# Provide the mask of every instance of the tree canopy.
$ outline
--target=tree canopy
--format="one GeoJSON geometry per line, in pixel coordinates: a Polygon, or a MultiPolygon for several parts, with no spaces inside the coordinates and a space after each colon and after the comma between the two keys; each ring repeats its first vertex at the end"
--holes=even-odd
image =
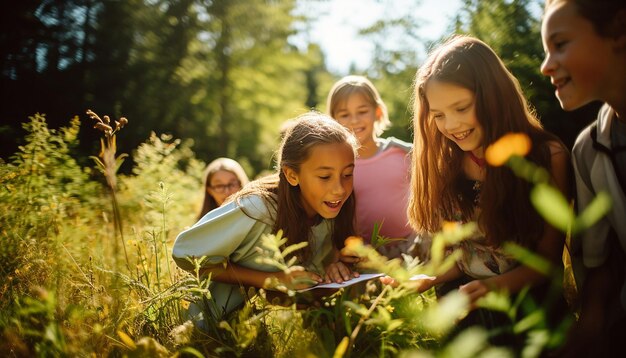
{"type": "MultiPolygon", "coordinates": [[[[1,157],[6,158],[14,152],[23,139],[20,124],[35,113],[45,113],[50,126],[57,127],[75,115],[82,117],[85,125],[90,125],[84,111],[89,108],[116,118],[124,116],[131,120],[127,130],[118,140],[121,151],[131,151],[149,138],[151,132],[170,134],[174,137],[193,141],[192,147],[198,158],[208,161],[221,155],[241,160],[253,174],[270,168],[272,155],[278,143],[282,122],[312,108],[325,110],[325,98],[331,85],[339,76],[328,71],[320,44],[312,43],[298,47],[293,40],[317,14],[299,14],[296,9],[299,0],[138,0],[116,1],[88,0],[31,0],[17,3],[3,11],[0,61],[2,98],[0,135],[2,140],[1,157]]],[[[543,55],[539,33],[539,19],[532,7],[537,8],[538,1],[464,0],[456,20],[449,27],[451,32],[474,34],[492,46],[517,77],[548,128],[558,134],[570,145],[581,126],[594,117],[591,111],[583,112],[572,120],[559,109],[548,81],[538,72],[543,55]]],[[[413,76],[431,43],[420,37],[421,19],[416,5],[399,18],[383,18],[373,24],[363,24],[360,34],[375,44],[372,65],[362,73],[372,79],[389,107],[393,126],[386,134],[410,141],[410,101],[413,76]],[[401,39],[391,45],[390,37],[401,39]]],[[[80,149],[84,156],[93,155],[98,145],[95,131],[80,130],[80,149]]],[[[393,0],[380,0],[387,6],[394,6],[393,0]]]]}

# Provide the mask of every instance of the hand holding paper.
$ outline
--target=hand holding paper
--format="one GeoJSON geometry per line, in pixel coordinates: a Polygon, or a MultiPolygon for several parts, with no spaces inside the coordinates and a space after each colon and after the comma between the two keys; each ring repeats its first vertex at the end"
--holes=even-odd
{"type": "Polygon", "coordinates": [[[296,292],[303,292],[315,289],[337,289],[350,286],[360,282],[366,281],[375,278],[380,277],[385,275],[382,273],[373,273],[369,274],[362,274],[358,277],[351,279],[341,283],[337,283],[319,284],[315,286],[299,290],[296,292]]]}

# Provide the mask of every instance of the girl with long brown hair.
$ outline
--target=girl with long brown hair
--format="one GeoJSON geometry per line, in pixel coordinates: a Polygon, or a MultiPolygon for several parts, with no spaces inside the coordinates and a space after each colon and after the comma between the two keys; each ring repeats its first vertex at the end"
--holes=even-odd
{"type": "Polygon", "coordinates": [[[433,280],[423,280],[420,289],[424,290],[438,284],[455,281],[459,290],[467,294],[473,304],[491,290],[505,290],[513,294],[528,286],[535,286],[547,280],[544,275],[522,264],[503,250],[504,242],[513,242],[537,253],[560,267],[564,240],[564,235],[546,223],[530,203],[530,183],[516,176],[509,167],[494,167],[487,164],[484,158],[485,149],[504,135],[513,132],[526,134],[532,142],[532,148],[526,159],[548,170],[552,184],[568,196],[568,151],[555,136],[545,131],[524,97],[518,82],[491,48],[480,40],[467,36],[457,36],[449,40],[433,51],[417,73],[414,85],[414,146],[411,196],[409,202],[408,216],[414,229],[435,232],[441,230],[444,221],[461,222],[476,221],[480,231],[473,237],[460,242],[461,257],[451,270],[433,280]]]}
{"type": "Polygon", "coordinates": [[[173,248],[173,258],[181,268],[191,271],[195,268],[188,259],[208,257],[201,274],[212,273],[210,290],[218,312],[211,312],[218,317],[235,309],[243,302],[246,290],[242,287],[264,287],[267,279],[273,277],[293,288],[304,288],[323,281],[343,282],[357,275],[339,260],[339,252],[345,239],[353,234],[354,201],[352,176],[357,149],[357,141],[351,133],[328,116],[315,112],[310,112],[299,117],[287,128],[277,155],[276,173],[251,182],[235,195],[225,204],[206,215],[191,228],[179,234],[173,248]],[[287,240],[286,246],[306,242],[308,246],[294,253],[305,270],[285,273],[263,260],[265,254],[257,248],[263,247],[263,235],[277,233],[280,229],[287,240]],[[308,279],[309,283],[302,283],[303,279],[308,279]]]}

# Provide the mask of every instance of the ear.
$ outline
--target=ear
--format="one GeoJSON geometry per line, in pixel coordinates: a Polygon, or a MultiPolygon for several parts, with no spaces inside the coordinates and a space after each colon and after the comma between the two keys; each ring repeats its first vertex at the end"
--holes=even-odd
{"type": "Polygon", "coordinates": [[[291,186],[297,186],[299,183],[298,177],[298,173],[290,167],[284,166],[282,169],[284,175],[291,186]]]}
{"type": "Polygon", "coordinates": [[[375,112],[377,120],[380,120],[383,114],[383,112],[380,106],[377,106],[376,108],[376,112],[375,112]]]}

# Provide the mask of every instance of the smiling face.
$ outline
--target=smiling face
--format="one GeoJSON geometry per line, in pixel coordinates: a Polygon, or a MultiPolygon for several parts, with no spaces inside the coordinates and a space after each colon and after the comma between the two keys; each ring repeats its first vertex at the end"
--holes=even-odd
{"type": "Polygon", "coordinates": [[[333,114],[334,118],[341,124],[353,132],[362,146],[366,147],[371,145],[376,146],[375,141],[375,124],[379,119],[379,115],[377,114],[378,108],[375,104],[368,100],[364,94],[358,92],[354,92],[344,101],[339,103],[333,114]]]}
{"type": "Polygon", "coordinates": [[[311,148],[307,159],[301,164],[299,172],[287,167],[283,168],[285,176],[291,186],[299,186],[302,203],[308,218],[314,218],[317,214],[326,219],[335,218],[339,213],[343,205],[352,192],[353,188],[354,152],[352,147],[347,143],[318,144],[311,148]]]}
{"type": "Polygon", "coordinates": [[[434,121],[439,131],[447,138],[454,142],[464,151],[473,151],[476,156],[481,157],[483,156],[482,148],[484,136],[483,129],[476,116],[475,100],[473,92],[463,87],[453,84],[434,80],[430,80],[425,88],[425,95],[430,107],[429,120],[434,121]]]}
{"type": "Polygon", "coordinates": [[[610,101],[612,94],[615,90],[617,81],[623,81],[615,70],[620,68],[617,62],[618,56],[614,48],[614,39],[600,36],[596,31],[592,23],[580,15],[576,5],[570,1],[560,1],[549,7],[544,18],[541,31],[544,50],[546,54],[544,61],[541,66],[541,72],[545,75],[550,77],[552,83],[556,88],[556,96],[564,110],[574,110],[594,100],[610,101]]]}

